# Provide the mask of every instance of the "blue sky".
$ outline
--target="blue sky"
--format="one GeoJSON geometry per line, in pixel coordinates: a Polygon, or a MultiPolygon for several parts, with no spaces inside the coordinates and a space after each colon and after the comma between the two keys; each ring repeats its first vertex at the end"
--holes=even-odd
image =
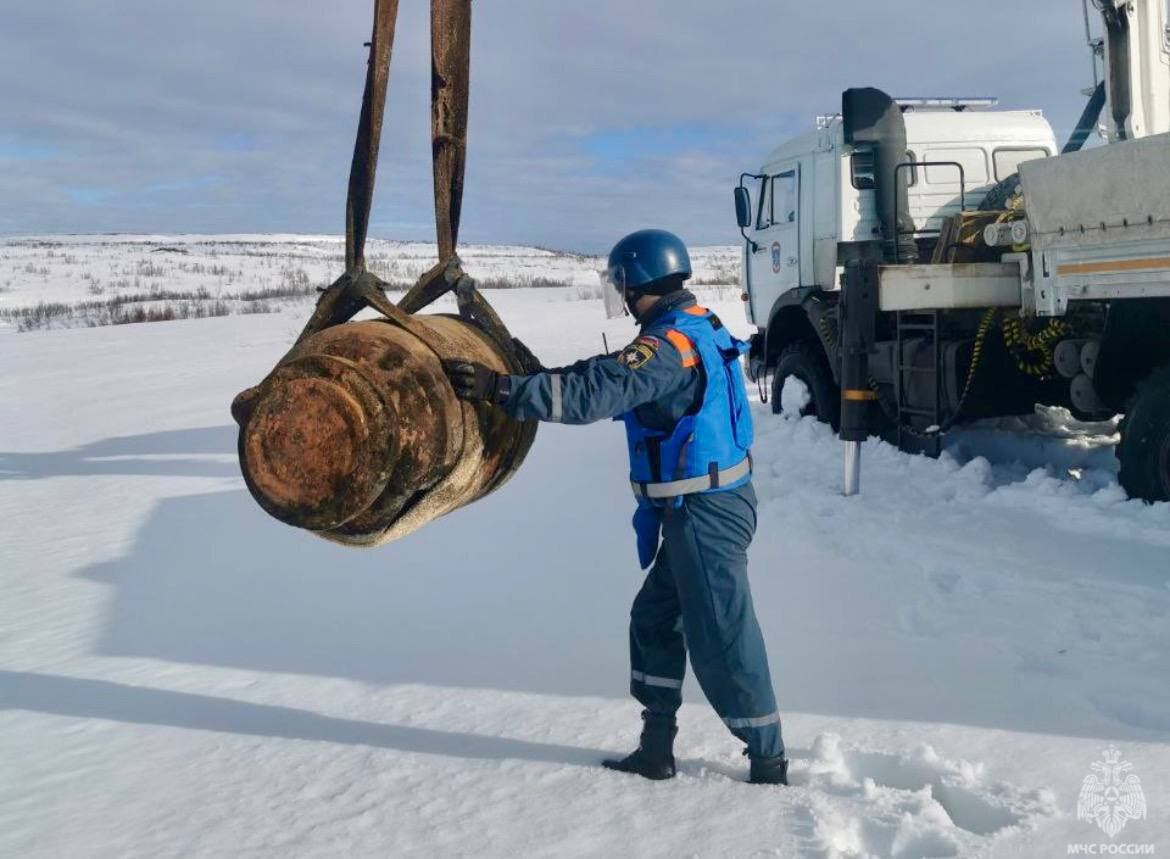
{"type": "MultiPolygon", "coordinates": [[[[842,88],[875,84],[897,95],[996,93],[1004,106],[1044,108],[1063,139],[1079,114],[1090,73],[1077,0],[985,0],[981,4],[937,3],[923,16],[921,4],[848,0],[817,4],[762,0],[595,0],[588,4],[479,0],[474,7],[470,148],[462,238],[466,241],[515,242],[598,251],[629,230],[652,225],[674,229],[694,244],[735,242],[729,190],[741,170],[754,168],[770,148],[838,107],[842,88]]],[[[208,0],[183,6],[140,0],[6,0],[0,19],[0,233],[147,231],[156,232],[341,232],[345,186],[362,86],[372,1],[352,0],[325,5],[315,0],[208,0]]],[[[402,0],[372,232],[391,239],[433,236],[429,166],[428,2],[402,0]]]]}

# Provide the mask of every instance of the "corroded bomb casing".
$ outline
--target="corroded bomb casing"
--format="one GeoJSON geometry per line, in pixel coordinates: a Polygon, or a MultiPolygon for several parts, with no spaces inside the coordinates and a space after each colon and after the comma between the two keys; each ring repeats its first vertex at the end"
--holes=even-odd
{"type": "Polygon", "coordinates": [[[359,546],[380,545],[410,533],[431,520],[478,499],[503,484],[520,465],[535,436],[536,424],[511,420],[499,407],[458,401],[441,366],[441,359],[473,360],[500,372],[522,372],[515,357],[476,325],[451,315],[414,315],[399,323],[385,319],[351,322],[322,330],[302,341],[261,384],[238,395],[231,410],[240,426],[239,458],[247,486],[258,503],[275,518],[340,543],[359,546]]]}

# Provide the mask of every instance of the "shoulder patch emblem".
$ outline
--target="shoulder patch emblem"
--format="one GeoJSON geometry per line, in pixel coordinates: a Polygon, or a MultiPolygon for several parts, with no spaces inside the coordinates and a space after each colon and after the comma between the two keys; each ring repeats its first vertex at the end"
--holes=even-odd
{"type": "Polygon", "coordinates": [[[632,370],[637,370],[644,366],[657,354],[660,344],[656,337],[644,336],[638,338],[618,355],[618,362],[632,370]]]}

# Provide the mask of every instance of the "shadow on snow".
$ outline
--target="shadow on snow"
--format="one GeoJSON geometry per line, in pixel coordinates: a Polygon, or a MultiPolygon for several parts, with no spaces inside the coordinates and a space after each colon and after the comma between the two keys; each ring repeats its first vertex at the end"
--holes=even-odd
{"type": "Polygon", "coordinates": [[[237,429],[233,426],[216,426],[106,439],[71,450],[47,452],[0,452],[0,479],[36,479],[59,476],[115,475],[169,475],[203,477],[234,477],[240,475],[237,463],[202,457],[235,453],[237,429]]]}
{"type": "MultiPolygon", "coordinates": [[[[566,694],[625,696],[627,683],[626,628],[629,601],[639,584],[628,525],[628,489],[606,472],[587,493],[568,486],[551,504],[540,476],[555,468],[558,449],[547,443],[537,445],[524,471],[498,493],[377,551],[346,549],[270,519],[243,490],[161,499],[142,528],[131,555],[84,569],[81,576],[112,585],[112,608],[96,647],[103,654],[346,678],[375,683],[418,683],[566,694]],[[573,523],[607,522],[608,535],[573,523]],[[610,498],[614,509],[597,513],[597,497],[610,498]]],[[[592,450],[578,440],[574,453],[589,454],[592,450]]]]}
{"type": "Polygon", "coordinates": [[[599,750],[471,734],[336,718],[294,708],[252,703],[205,695],[159,690],[104,681],[18,672],[0,671],[1,709],[19,709],[64,716],[146,724],[256,736],[386,748],[415,753],[479,759],[518,759],[593,767],[604,754],[599,750]]]}

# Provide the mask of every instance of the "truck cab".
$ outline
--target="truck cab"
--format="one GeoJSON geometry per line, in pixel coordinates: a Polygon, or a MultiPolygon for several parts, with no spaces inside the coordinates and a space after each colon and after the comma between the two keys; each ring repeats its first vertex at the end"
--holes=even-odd
{"type": "Polygon", "coordinates": [[[1166,0],[1093,0],[1103,33],[1094,38],[1086,5],[1086,30],[1095,75],[1085,108],[1062,149],[1040,111],[997,111],[992,99],[895,99],[873,87],[846,89],[839,114],[819,117],[813,130],[772,150],[758,171],[743,173],[735,193],[736,220],[744,237],[741,282],[748,320],[755,325],[747,371],[778,412],[791,382],[800,412],[837,426],[853,449],[868,434],[879,434],[906,450],[938,455],[945,432],[977,418],[1032,414],[1037,405],[1066,407],[1081,421],[1119,416],[1119,482],[1132,497],[1170,501],[1170,169],[1170,37],[1166,0]],[[1094,130],[1108,145],[1084,150],[1094,130]]]}
{"type": "MultiPolygon", "coordinates": [[[[802,286],[835,292],[839,286],[838,243],[880,238],[874,158],[868,147],[846,144],[841,116],[819,117],[815,129],[774,149],[756,173],[744,174],[740,183],[749,191],[753,220],[744,233],[741,278],[748,320],[761,331],[767,327],[783,296],[802,286]]],[[[1058,152],[1053,129],[1040,111],[986,111],[975,108],[995,102],[988,99],[900,99],[908,137],[905,165],[910,213],[923,258],[927,261],[944,220],[964,209],[978,208],[991,188],[1016,173],[1021,162],[1053,156],[1058,152]]]]}
{"type": "Polygon", "coordinates": [[[1028,414],[1039,404],[1069,408],[1077,419],[1098,420],[1123,412],[1139,417],[1122,424],[1121,481],[1130,494],[1152,500],[1170,498],[1170,421],[1157,418],[1170,410],[1170,216],[1166,212],[1170,179],[1164,167],[1170,139],[1166,133],[1059,156],[1053,129],[1040,111],[992,111],[988,100],[895,100],[877,89],[845,91],[842,114],[819,118],[814,130],[774,149],[757,172],[743,174],[736,192],[737,219],[744,236],[741,280],[748,319],[755,327],[747,370],[779,412],[786,385],[796,384],[801,412],[838,426],[844,399],[868,402],[861,424],[907,450],[937,455],[947,430],[976,418],[1028,414]],[[871,264],[875,301],[870,316],[865,376],[842,385],[842,286],[848,265],[871,264]]]}

